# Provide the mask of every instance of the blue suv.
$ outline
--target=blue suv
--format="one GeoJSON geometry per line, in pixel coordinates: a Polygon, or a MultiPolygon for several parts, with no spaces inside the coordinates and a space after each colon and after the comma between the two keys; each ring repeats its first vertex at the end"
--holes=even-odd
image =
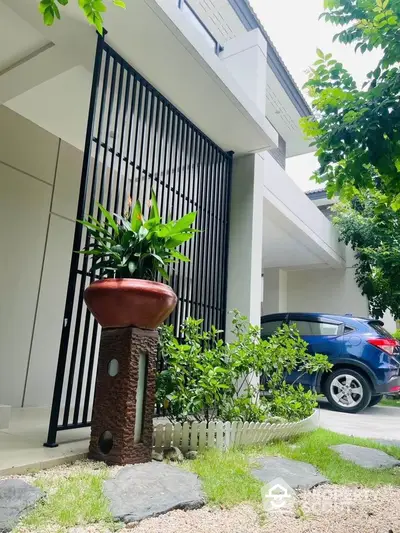
{"type": "Polygon", "coordinates": [[[354,317],[350,315],[340,315],[313,313],[282,313],[263,316],[261,320],[261,334],[264,339],[271,335],[283,324],[296,324],[301,336],[308,344],[309,352],[326,354],[333,365],[332,372],[299,376],[298,372],[291,373],[286,379],[289,384],[295,382],[325,395],[332,407],[342,412],[355,413],[377,404],[383,395],[400,391],[400,344],[383,328],[383,322],[373,319],[354,317]]]}

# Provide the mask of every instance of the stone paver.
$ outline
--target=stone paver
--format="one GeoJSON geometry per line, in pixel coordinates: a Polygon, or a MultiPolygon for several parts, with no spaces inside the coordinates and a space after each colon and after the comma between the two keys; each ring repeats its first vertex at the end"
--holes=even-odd
{"type": "Polygon", "coordinates": [[[281,479],[293,489],[305,490],[310,489],[320,484],[329,482],[329,480],[320,474],[316,468],[312,465],[307,463],[279,457],[263,457],[256,460],[260,466],[252,470],[253,475],[258,479],[264,483],[269,483],[277,479],[281,479]]]}
{"type": "Polygon", "coordinates": [[[22,514],[37,503],[44,495],[40,489],[32,486],[20,479],[9,479],[0,481],[0,533],[3,533],[11,531],[18,521],[22,514]]]}
{"type": "Polygon", "coordinates": [[[104,493],[110,501],[110,509],[114,519],[127,523],[140,521],[145,518],[157,516],[175,509],[196,509],[205,504],[205,498],[200,481],[195,474],[165,463],[152,462],[122,468],[114,478],[104,481],[104,493]]]}
{"type": "Polygon", "coordinates": [[[348,444],[341,444],[339,445],[330,446],[330,448],[339,453],[342,458],[352,462],[362,467],[371,469],[378,468],[392,468],[390,467],[400,466],[400,461],[399,461],[386,453],[380,450],[348,444]]]}

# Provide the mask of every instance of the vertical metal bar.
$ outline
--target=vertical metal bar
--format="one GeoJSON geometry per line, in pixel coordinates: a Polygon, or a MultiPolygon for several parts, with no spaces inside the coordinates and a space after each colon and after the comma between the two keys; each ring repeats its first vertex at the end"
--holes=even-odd
{"type": "MultiPolygon", "coordinates": [[[[198,212],[196,199],[197,189],[197,164],[199,137],[196,132],[192,128],[192,143],[190,165],[190,173],[189,180],[191,183],[189,197],[188,210],[198,212]]],[[[190,304],[190,311],[186,316],[194,316],[195,306],[195,262],[194,264],[196,244],[199,238],[199,234],[195,234],[194,238],[189,243],[189,248],[188,255],[190,259],[190,263],[188,266],[188,272],[187,297],[190,304]]],[[[198,229],[198,215],[197,213],[195,225],[195,228],[198,229]]]]}
{"type": "Polygon", "coordinates": [[[172,116],[171,135],[170,144],[169,157],[168,180],[168,184],[166,200],[166,218],[168,218],[169,214],[168,210],[170,206],[171,179],[172,173],[173,155],[173,149],[176,142],[177,133],[176,114],[171,110],[172,116]]]}
{"type": "MultiPolygon", "coordinates": [[[[153,190],[155,178],[154,172],[155,173],[156,152],[157,142],[157,138],[161,142],[161,138],[159,134],[158,135],[160,109],[162,108],[162,104],[160,100],[155,96],[152,97],[156,99],[156,109],[155,114],[156,114],[154,130],[153,145],[152,155],[151,172],[149,175],[150,177],[150,194],[153,190]]],[[[157,188],[155,194],[157,199],[158,186],[157,184],[157,188]]]]}
{"type": "MultiPolygon", "coordinates": [[[[195,203],[197,211],[196,224],[196,228],[201,231],[201,220],[202,216],[201,207],[201,189],[202,183],[200,177],[201,162],[203,145],[201,137],[196,134],[197,154],[195,161],[195,172],[196,188],[195,203]]],[[[193,254],[193,288],[192,292],[193,306],[193,311],[192,313],[195,318],[198,318],[199,286],[199,269],[200,253],[199,255],[202,233],[197,233],[193,254]]]]}
{"type": "Polygon", "coordinates": [[[213,304],[213,313],[215,325],[219,330],[219,286],[218,282],[219,276],[219,230],[220,222],[219,199],[219,187],[220,157],[221,155],[218,149],[216,150],[215,157],[215,179],[214,184],[213,221],[213,262],[212,269],[213,277],[212,282],[213,304]]]}
{"type": "Polygon", "coordinates": [[[226,332],[227,310],[227,296],[228,274],[229,241],[230,223],[231,199],[232,178],[233,156],[233,152],[229,152],[227,160],[227,169],[225,177],[227,186],[226,188],[225,205],[225,246],[224,269],[224,283],[223,306],[223,318],[222,329],[226,332]]]}
{"type": "MultiPolygon", "coordinates": [[[[184,215],[185,195],[185,180],[182,181],[184,154],[185,150],[187,150],[187,133],[188,125],[182,121],[181,124],[181,137],[180,142],[179,165],[178,169],[179,173],[179,177],[177,185],[176,196],[176,213],[175,218],[177,219],[184,215]]],[[[176,323],[176,328],[180,330],[181,324],[180,318],[184,307],[184,295],[182,289],[184,281],[183,277],[184,275],[184,264],[182,261],[178,261],[176,268],[176,293],[180,299],[179,304],[174,312],[173,319],[176,323]]]]}
{"type": "Polygon", "coordinates": [[[135,107],[135,100],[137,83],[135,75],[132,75],[128,70],[128,74],[129,84],[132,77],[132,95],[130,99],[130,110],[129,127],[128,138],[126,148],[125,173],[124,178],[123,193],[122,208],[122,212],[124,212],[125,207],[127,204],[128,177],[131,161],[130,161],[131,145],[134,111],[135,107]]]}
{"type": "Polygon", "coordinates": [[[213,206],[212,202],[213,186],[213,175],[214,157],[215,147],[210,146],[208,176],[207,209],[207,245],[206,262],[205,266],[206,272],[206,284],[204,296],[204,305],[207,310],[208,324],[208,330],[212,324],[212,309],[210,295],[211,279],[211,270],[210,266],[211,262],[212,246],[213,237],[212,228],[212,218],[211,211],[213,206]]]}
{"type": "MultiPolygon", "coordinates": [[[[181,151],[183,127],[183,122],[179,116],[177,118],[177,130],[175,148],[175,154],[173,176],[171,215],[172,219],[176,218],[178,212],[179,204],[178,173],[180,171],[178,167],[179,164],[178,155],[181,151]]],[[[171,277],[171,284],[175,292],[177,292],[177,285],[180,273],[181,261],[176,264],[173,264],[171,269],[173,273],[171,277]]],[[[174,323],[176,334],[180,331],[179,324],[174,320],[180,308],[181,304],[180,296],[178,293],[178,303],[176,308],[170,318],[170,321],[174,323]]]]}
{"type": "Polygon", "coordinates": [[[224,167],[225,155],[220,153],[219,155],[218,172],[217,197],[217,211],[218,215],[217,234],[217,271],[216,279],[217,291],[217,300],[216,304],[217,308],[218,328],[221,329],[222,319],[221,311],[223,294],[223,251],[224,253],[223,244],[223,229],[224,219],[223,208],[224,204],[223,199],[223,188],[224,172],[223,174],[224,167]]]}
{"type": "MultiPolygon", "coordinates": [[[[190,207],[191,187],[191,166],[193,143],[193,130],[188,124],[187,128],[185,148],[183,187],[182,212],[184,216],[191,211],[190,207]]],[[[189,263],[183,263],[182,268],[182,305],[180,314],[178,318],[181,325],[188,316],[190,312],[189,293],[190,267],[189,263]]],[[[183,254],[190,258],[192,240],[184,243],[183,248],[183,254]]]]}
{"type": "MultiPolygon", "coordinates": [[[[108,145],[109,140],[110,136],[110,130],[113,108],[114,110],[114,95],[115,89],[117,68],[118,64],[115,58],[113,56],[113,66],[109,100],[108,103],[108,112],[105,135],[104,148],[104,156],[102,172],[102,181],[105,185],[104,181],[106,176],[107,168],[107,159],[109,150],[108,145]]],[[[114,161],[114,155],[112,152],[111,159],[111,170],[109,174],[107,195],[106,200],[106,208],[110,210],[111,195],[111,191],[112,173],[114,161]]],[[[103,203],[103,199],[100,197],[100,203],[103,203]]],[[[98,217],[100,216],[100,212],[98,209],[98,217]]]]}
{"type": "MultiPolygon", "coordinates": [[[[161,164],[163,153],[163,147],[166,154],[167,139],[166,141],[167,131],[167,123],[165,129],[165,135],[164,132],[164,123],[166,123],[166,116],[169,112],[167,106],[166,107],[160,99],[159,103],[161,108],[161,121],[159,139],[159,148],[157,162],[157,187],[156,196],[159,203],[160,203],[160,198],[159,193],[161,185],[161,164]]],[[[164,185],[160,193],[163,194],[164,189],[164,185]]]]}
{"type": "MultiPolygon", "coordinates": [[[[118,212],[119,201],[120,195],[120,186],[121,174],[123,159],[123,150],[125,135],[125,127],[127,120],[127,116],[128,100],[129,90],[130,74],[121,65],[121,69],[120,84],[122,89],[123,82],[125,71],[126,73],[125,92],[123,109],[122,116],[122,124],[119,147],[119,158],[117,174],[118,178],[118,182],[116,188],[114,206],[114,213],[118,212]]],[[[122,201],[121,212],[123,212],[124,205],[123,200],[125,193],[124,184],[122,188],[122,201]]],[[[116,127],[115,137],[118,130],[116,127]]]]}
{"type": "MultiPolygon", "coordinates": [[[[167,211],[169,195],[169,184],[167,187],[167,164],[169,151],[171,154],[174,131],[174,125],[175,117],[169,106],[167,106],[167,118],[166,122],[165,143],[165,148],[163,170],[163,186],[161,204],[162,208],[166,206],[165,212],[163,209],[163,215],[166,220],[168,211],[167,211]]],[[[168,185],[169,183],[169,170],[168,172],[168,185]]]]}
{"type": "Polygon", "coordinates": [[[146,155],[146,164],[145,162],[146,167],[143,173],[144,180],[143,205],[143,213],[145,213],[146,205],[147,199],[148,201],[147,185],[150,178],[149,173],[150,175],[149,166],[150,149],[151,143],[152,126],[153,118],[153,110],[155,97],[151,91],[149,91],[150,97],[150,108],[148,124],[147,140],[146,155]]]}
{"type": "Polygon", "coordinates": [[[173,174],[172,200],[171,212],[172,220],[177,216],[179,203],[178,198],[179,193],[178,184],[178,173],[180,173],[178,155],[181,151],[181,150],[183,123],[180,117],[178,115],[177,120],[177,130],[175,148],[175,156],[173,174]]]}
{"type": "MultiPolygon", "coordinates": [[[[137,107],[135,121],[136,119],[135,138],[134,149],[133,153],[132,164],[132,174],[131,193],[130,195],[133,200],[134,195],[133,193],[135,182],[136,164],[136,160],[138,145],[139,128],[140,122],[141,111],[141,107],[143,95],[144,87],[140,81],[138,81],[139,86],[138,103],[137,107]]],[[[140,170],[139,175],[140,177],[140,170]]]]}
{"type": "MultiPolygon", "coordinates": [[[[72,253],[63,325],[56,374],[50,420],[47,440],[44,446],[49,447],[53,447],[57,446],[56,442],[58,422],[65,371],[70,331],[79,258],[77,254],[72,253]]],[[[84,155],[78,201],[77,214],[77,219],[83,219],[87,188],[87,179],[90,162],[91,145],[93,133],[95,111],[98,93],[98,89],[102,58],[103,44],[103,39],[98,35],[95,57],[87,126],[86,133],[84,155]]],[[[73,243],[73,250],[77,250],[80,246],[82,234],[82,226],[75,222],[75,227],[73,243]]]]}
{"type": "MultiPolygon", "coordinates": [[[[138,171],[137,196],[137,199],[140,199],[140,190],[141,182],[143,171],[143,160],[144,146],[146,126],[147,118],[148,104],[148,100],[149,90],[146,88],[144,88],[145,92],[145,98],[143,111],[142,115],[138,113],[138,120],[142,117],[141,139],[141,143],[139,160],[138,171]]],[[[144,198],[142,198],[142,205],[144,210],[144,198]]]]}
{"type": "Polygon", "coordinates": [[[206,275],[207,282],[205,294],[205,303],[208,308],[209,326],[213,325],[213,306],[212,295],[213,273],[212,267],[214,244],[214,240],[215,238],[213,229],[214,229],[213,221],[214,207],[214,194],[215,172],[215,148],[211,147],[209,177],[209,192],[207,198],[208,205],[207,214],[208,236],[208,245],[206,257],[206,267],[207,277],[206,275]]]}
{"type": "MultiPolygon", "coordinates": [[[[116,156],[116,147],[118,128],[118,121],[120,110],[121,99],[122,91],[123,69],[122,65],[119,65],[120,73],[119,76],[118,85],[117,100],[115,108],[115,113],[114,128],[112,132],[113,136],[112,148],[111,153],[111,163],[109,175],[109,184],[107,200],[107,209],[110,210],[111,208],[112,193],[114,184],[114,164],[116,156]]],[[[115,186],[117,195],[118,184],[119,178],[115,186]]],[[[114,57],[114,65],[118,65],[114,57]]],[[[110,104],[111,102],[111,94],[110,96],[110,104]]],[[[112,102],[115,100],[112,98],[112,102]]]]}
{"type": "Polygon", "coordinates": [[[197,258],[196,267],[197,272],[196,307],[196,318],[200,318],[202,310],[201,309],[203,282],[203,277],[202,261],[204,257],[205,231],[204,223],[205,221],[204,211],[206,184],[206,164],[207,150],[208,146],[203,138],[201,141],[201,154],[199,160],[199,170],[198,174],[199,184],[198,202],[199,220],[199,228],[201,232],[198,235],[198,247],[196,253],[197,258]]]}
{"type": "Polygon", "coordinates": [[[224,256],[226,249],[225,250],[226,240],[226,209],[227,187],[228,186],[227,179],[227,158],[228,157],[224,156],[222,166],[221,198],[221,205],[220,242],[220,247],[221,251],[220,258],[220,267],[221,271],[220,280],[221,285],[220,298],[220,316],[221,330],[224,323],[224,294],[225,272],[224,256]]]}
{"type": "Polygon", "coordinates": [[[211,145],[207,143],[207,149],[205,178],[206,180],[205,187],[204,212],[204,225],[203,223],[204,239],[201,255],[202,261],[202,285],[201,296],[202,300],[201,305],[201,312],[203,316],[205,329],[208,330],[210,326],[209,321],[209,316],[207,298],[206,296],[207,292],[207,286],[209,282],[207,266],[207,256],[208,252],[210,235],[208,215],[209,203],[210,177],[210,173],[212,149],[211,145]]]}
{"type": "Polygon", "coordinates": [[[104,109],[107,96],[108,82],[110,61],[110,57],[109,52],[105,51],[106,58],[105,61],[105,65],[103,75],[103,82],[101,102],[99,108],[99,118],[97,132],[97,137],[95,154],[94,159],[93,177],[92,194],[93,199],[96,193],[97,181],[97,173],[98,163],[100,159],[101,141],[103,118],[104,117],[103,110],[104,109]]]}

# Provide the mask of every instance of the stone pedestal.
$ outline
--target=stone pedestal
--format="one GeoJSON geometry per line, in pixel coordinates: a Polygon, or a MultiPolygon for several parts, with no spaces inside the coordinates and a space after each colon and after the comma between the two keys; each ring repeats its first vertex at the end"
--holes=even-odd
{"type": "Polygon", "coordinates": [[[156,385],[155,379],[158,338],[158,332],[154,330],[147,330],[131,327],[114,329],[103,329],[101,339],[92,420],[89,458],[103,461],[110,465],[115,464],[124,465],[151,461],[154,405],[156,385]]]}

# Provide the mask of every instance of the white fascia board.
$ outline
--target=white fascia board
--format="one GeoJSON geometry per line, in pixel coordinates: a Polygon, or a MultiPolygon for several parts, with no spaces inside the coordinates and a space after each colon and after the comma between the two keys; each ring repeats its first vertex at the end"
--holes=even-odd
{"type": "Polygon", "coordinates": [[[275,161],[269,153],[264,153],[264,197],[269,202],[270,210],[270,215],[274,217],[284,229],[288,230],[291,235],[301,242],[325,263],[335,268],[342,268],[345,264],[345,246],[339,242],[337,232],[331,223],[307,197],[304,193],[275,161]]]}

